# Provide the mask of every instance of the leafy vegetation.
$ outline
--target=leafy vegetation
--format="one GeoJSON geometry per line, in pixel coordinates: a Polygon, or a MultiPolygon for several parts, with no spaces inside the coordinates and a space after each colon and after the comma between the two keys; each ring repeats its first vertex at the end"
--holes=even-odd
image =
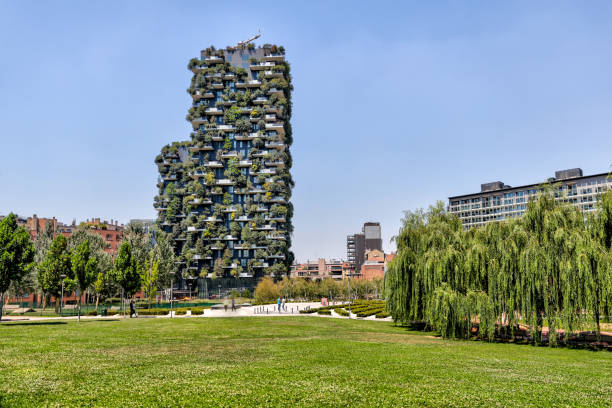
{"type": "Polygon", "coordinates": [[[482,228],[464,230],[459,219],[446,213],[441,204],[424,212],[407,213],[397,240],[398,255],[390,264],[385,279],[385,290],[388,308],[396,322],[423,321],[446,337],[469,337],[476,326],[480,337],[491,340],[495,336],[513,336],[521,324],[527,324],[534,342],[541,343],[544,326],[549,328],[549,343],[554,346],[561,334],[558,330],[569,332],[594,328],[599,334],[601,317],[610,316],[612,307],[612,191],[603,195],[597,213],[585,215],[576,208],[558,203],[550,190],[528,203],[527,212],[522,218],[487,224],[482,228]]]}

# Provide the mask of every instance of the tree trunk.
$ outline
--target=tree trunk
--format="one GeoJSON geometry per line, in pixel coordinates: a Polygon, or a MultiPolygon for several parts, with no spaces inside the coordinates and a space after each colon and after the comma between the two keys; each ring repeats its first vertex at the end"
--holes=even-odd
{"type": "Polygon", "coordinates": [[[4,292],[0,293],[0,322],[2,319],[2,315],[4,304],[4,292]]]}
{"type": "Polygon", "coordinates": [[[96,304],[95,302],[96,312],[97,312],[99,304],[99,294],[96,294],[96,304]]]}
{"type": "Polygon", "coordinates": [[[60,309],[60,298],[56,296],[55,303],[55,312],[56,314],[59,313],[60,309]]]}
{"type": "Polygon", "coordinates": [[[80,323],[81,309],[81,296],[79,296],[78,299],[78,320],[80,323]]]}

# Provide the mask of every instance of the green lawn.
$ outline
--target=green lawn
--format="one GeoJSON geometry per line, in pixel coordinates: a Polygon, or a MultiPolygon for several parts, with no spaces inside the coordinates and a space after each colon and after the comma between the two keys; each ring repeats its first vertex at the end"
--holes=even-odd
{"type": "Polygon", "coordinates": [[[298,316],[283,318],[237,318],[143,319],[106,321],[10,323],[0,325],[0,406],[215,406],[432,406],[542,406],[612,406],[612,353],[466,341],[447,341],[394,326],[388,322],[360,321],[298,316]]]}

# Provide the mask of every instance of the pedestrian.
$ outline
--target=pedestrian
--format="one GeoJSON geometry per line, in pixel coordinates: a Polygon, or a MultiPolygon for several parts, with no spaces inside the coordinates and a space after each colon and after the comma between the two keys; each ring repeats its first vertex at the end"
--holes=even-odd
{"type": "Polygon", "coordinates": [[[232,311],[236,311],[235,302],[235,298],[232,298],[232,311]]]}
{"type": "Polygon", "coordinates": [[[227,312],[228,306],[228,301],[226,298],[224,301],[224,308],[225,312],[227,312]]]}
{"type": "Polygon", "coordinates": [[[282,310],[285,311],[286,311],[286,300],[283,296],[282,301],[282,310]]]}
{"type": "Polygon", "coordinates": [[[277,300],[278,310],[279,314],[281,311],[281,300],[280,296],[277,300]]]}
{"type": "Polygon", "coordinates": [[[132,316],[135,315],[136,315],[135,305],[133,300],[134,299],[130,300],[130,318],[134,317],[132,316]]]}

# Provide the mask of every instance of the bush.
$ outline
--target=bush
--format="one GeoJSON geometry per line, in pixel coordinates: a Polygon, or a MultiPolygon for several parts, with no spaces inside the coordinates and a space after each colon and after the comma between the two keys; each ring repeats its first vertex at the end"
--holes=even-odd
{"type": "Polygon", "coordinates": [[[329,309],[322,308],[317,311],[317,313],[321,315],[331,315],[331,310],[329,309]]]}
{"type": "Polygon", "coordinates": [[[263,278],[258,284],[255,290],[255,302],[258,304],[263,304],[276,301],[280,297],[280,293],[278,287],[271,278],[263,278]]]}
{"type": "Polygon", "coordinates": [[[250,290],[248,289],[246,289],[240,293],[241,297],[246,298],[251,298],[252,295],[250,290]]]}
{"type": "Polygon", "coordinates": [[[349,313],[345,309],[340,307],[336,307],[335,310],[335,312],[341,316],[349,316],[349,313]]]}
{"type": "Polygon", "coordinates": [[[385,318],[390,316],[390,313],[386,312],[382,312],[377,314],[376,313],[376,318],[385,318]]]}
{"type": "Polygon", "coordinates": [[[91,310],[93,311],[89,311],[84,315],[89,316],[97,316],[97,311],[95,310],[91,310]]]}
{"type": "Polygon", "coordinates": [[[305,314],[309,314],[317,312],[320,309],[316,308],[312,308],[308,309],[300,310],[300,313],[305,314]]]}

